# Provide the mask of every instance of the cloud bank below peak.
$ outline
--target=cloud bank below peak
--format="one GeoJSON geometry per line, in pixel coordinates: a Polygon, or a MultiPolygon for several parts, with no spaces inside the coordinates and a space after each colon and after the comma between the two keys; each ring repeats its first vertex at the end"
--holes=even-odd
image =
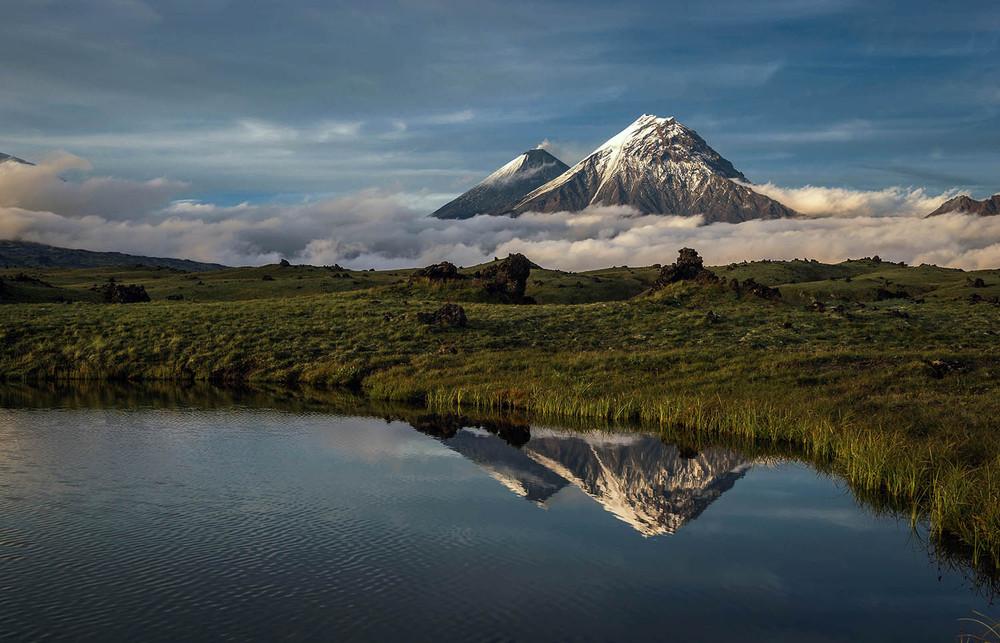
{"type": "Polygon", "coordinates": [[[811,186],[794,189],[766,185],[755,188],[811,217],[807,218],[704,225],[700,217],[643,215],[624,207],[592,207],[577,213],[526,214],[517,218],[480,216],[460,222],[427,218],[427,210],[409,205],[418,201],[420,195],[368,190],[341,197],[290,204],[239,204],[232,207],[181,199],[187,185],[166,179],[135,181],[110,177],[92,177],[79,182],[63,181],[59,175],[90,168],[84,159],[61,154],[35,166],[0,164],[0,236],[84,249],[179,257],[237,265],[257,265],[285,258],[298,262],[322,265],[337,263],[354,268],[397,268],[423,265],[445,260],[468,266],[511,252],[522,252],[548,268],[583,270],[623,264],[642,265],[672,261],[681,246],[696,247],[712,265],[745,260],[805,257],[830,262],[876,254],[891,260],[973,269],[1000,267],[1000,217],[978,217],[954,214],[927,219],[921,218],[954,193],[931,195],[920,189],[895,187],[873,192],[811,186]]]}

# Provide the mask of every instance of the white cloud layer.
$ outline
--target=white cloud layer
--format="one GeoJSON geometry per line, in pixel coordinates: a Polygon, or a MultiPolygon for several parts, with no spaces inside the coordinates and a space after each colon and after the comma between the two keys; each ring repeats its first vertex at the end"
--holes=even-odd
{"type": "Polygon", "coordinates": [[[367,191],[350,196],[292,205],[242,205],[227,207],[177,199],[186,188],[185,184],[162,179],[140,182],[104,177],[73,183],[58,178],[69,170],[90,168],[84,160],[63,154],[37,166],[0,164],[0,238],[28,240],[62,246],[160,256],[172,256],[237,265],[269,263],[284,257],[295,262],[381,268],[411,267],[447,260],[466,266],[512,252],[522,252],[542,265],[571,271],[626,264],[641,265],[673,261],[680,246],[694,247],[713,265],[745,260],[806,257],[828,262],[875,254],[891,260],[973,269],[1000,267],[1000,218],[957,215],[922,218],[952,193],[931,196],[918,189],[891,188],[870,192],[814,187],[786,189],[767,184],[757,188],[812,218],[703,225],[700,217],[644,216],[626,207],[594,207],[579,213],[529,214],[516,218],[480,216],[463,222],[428,219],[425,210],[406,205],[420,201],[412,195],[367,191]]]}

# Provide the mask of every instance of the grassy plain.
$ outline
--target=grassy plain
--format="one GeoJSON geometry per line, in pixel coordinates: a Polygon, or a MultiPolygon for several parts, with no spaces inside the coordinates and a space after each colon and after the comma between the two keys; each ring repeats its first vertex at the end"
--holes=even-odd
{"type": "Polygon", "coordinates": [[[1000,305],[1000,271],[972,272],[862,260],[830,265],[807,261],[746,263],[712,268],[719,277],[750,278],[782,290],[783,301],[767,301],[720,287],[679,283],[651,296],[647,290],[660,272],[656,267],[619,267],[580,273],[533,269],[526,291],[539,305],[514,306],[491,303],[473,279],[446,285],[407,282],[409,270],[369,272],[306,266],[269,266],[194,273],[144,267],[66,270],[0,271],[9,304],[0,306],[0,378],[9,382],[141,380],[276,383],[349,388],[373,400],[399,401],[445,412],[525,412],[552,419],[640,423],[667,436],[698,436],[793,451],[842,476],[863,498],[930,521],[939,540],[964,546],[976,564],[1000,565],[1000,305]],[[101,305],[99,287],[109,279],[144,285],[152,303],[101,305]],[[464,306],[469,326],[456,328],[425,325],[416,316],[450,301],[464,306]]]}

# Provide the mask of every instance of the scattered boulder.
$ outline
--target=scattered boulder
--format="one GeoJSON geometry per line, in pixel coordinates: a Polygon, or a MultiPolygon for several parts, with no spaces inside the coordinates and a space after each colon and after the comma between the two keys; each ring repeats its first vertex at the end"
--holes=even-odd
{"type": "Polygon", "coordinates": [[[704,268],[702,259],[695,250],[688,248],[682,248],[675,263],[662,267],[660,275],[653,284],[652,291],[662,290],[671,284],[683,281],[692,281],[702,284],[714,284],[720,281],[711,271],[704,268]]]}
{"type": "Polygon", "coordinates": [[[876,291],[875,296],[877,301],[884,301],[892,299],[909,299],[910,295],[905,291],[890,291],[879,287],[876,291]]]}
{"type": "Polygon", "coordinates": [[[453,303],[446,303],[434,312],[428,313],[418,312],[417,317],[418,321],[426,324],[439,326],[462,327],[467,326],[467,318],[463,307],[453,303]]]}
{"type": "Polygon", "coordinates": [[[276,280],[271,276],[266,274],[262,276],[262,281],[268,282],[272,282],[276,280]]]}
{"type": "Polygon", "coordinates": [[[411,274],[408,281],[411,284],[419,281],[443,283],[443,282],[463,279],[466,277],[459,273],[457,267],[451,262],[444,261],[438,264],[431,265],[420,269],[411,274]]]}
{"type": "Polygon", "coordinates": [[[151,300],[143,285],[125,285],[112,282],[107,285],[103,290],[103,302],[116,304],[139,303],[150,302],[151,300]]]}
{"type": "Polygon", "coordinates": [[[180,301],[184,299],[184,296],[181,294],[176,294],[172,295],[169,295],[165,298],[170,301],[180,301]]]}
{"type": "Polygon", "coordinates": [[[489,266],[476,275],[483,283],[483,288],[486,293],[497,296],[503,303],[522,304],[534,303],[534,300],[524,295],[531,269],[537,266],[521,253],[513,253],[503,260],[489,266]]]}
{"type": "Polygon", "coordinates": [[[938,359],[934,360],[923,360],[922,363],[926,374],[935,379],[942,379],[945,375],[962,373],[968,370],[964,365],[956,361],[952,361],[938,359]]]}
{"type": "Polygon", "coordinates": [[[826,308],[824,304],[818,301],[813,301],[806,309],[807,311],[816,312],[821,312],[819,313],[825,312],[826,308]]]}
{"type": "Polygon", "coordinates": [[[776,288],[771,288],[757,282],[752,278],[747,278],[741,284],[736,280],[732,280],[737,284],[733,288],[739,293],[758,297],[772,301],[780,301],[782,297],[780,290],[776,288]]]}
{"type": "Polygon", "coordinates": [[[982,278],[977,278],[974,280],[970,280],[973,288],[985,288],[986,284],[982,278]]]}
{"type": "Polygon", "coordinates": [[[283,258],[279,261],[278,267],[280,268],[284,268],[291,267],[290,263],[287,259],[283,258]]]}
{"type": "Polygon", "coordinates": [[[710,310],[705,317],[705,321],[712,324],[720,323],[722,321],[722,317],[721,317],[710,310]]]}

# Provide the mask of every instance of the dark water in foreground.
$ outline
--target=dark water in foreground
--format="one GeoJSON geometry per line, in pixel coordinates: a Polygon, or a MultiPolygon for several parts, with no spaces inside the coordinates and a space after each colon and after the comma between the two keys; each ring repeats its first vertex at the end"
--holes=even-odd
{"type": "Polygon", "coordinates": [[[868,514],[832,480],[796,463],[756,461],[723,449],[683,452],[648,435],[567,432],[554,429],[431,428],[376,419],[246,408],[0,409],[0,639],[126,640],[231,639],[438,640],[945,641],[983,629],[957,620],[978,610],[995,617],[998,613],[960,574],[936,569],[907,525],[868,514]]]}

